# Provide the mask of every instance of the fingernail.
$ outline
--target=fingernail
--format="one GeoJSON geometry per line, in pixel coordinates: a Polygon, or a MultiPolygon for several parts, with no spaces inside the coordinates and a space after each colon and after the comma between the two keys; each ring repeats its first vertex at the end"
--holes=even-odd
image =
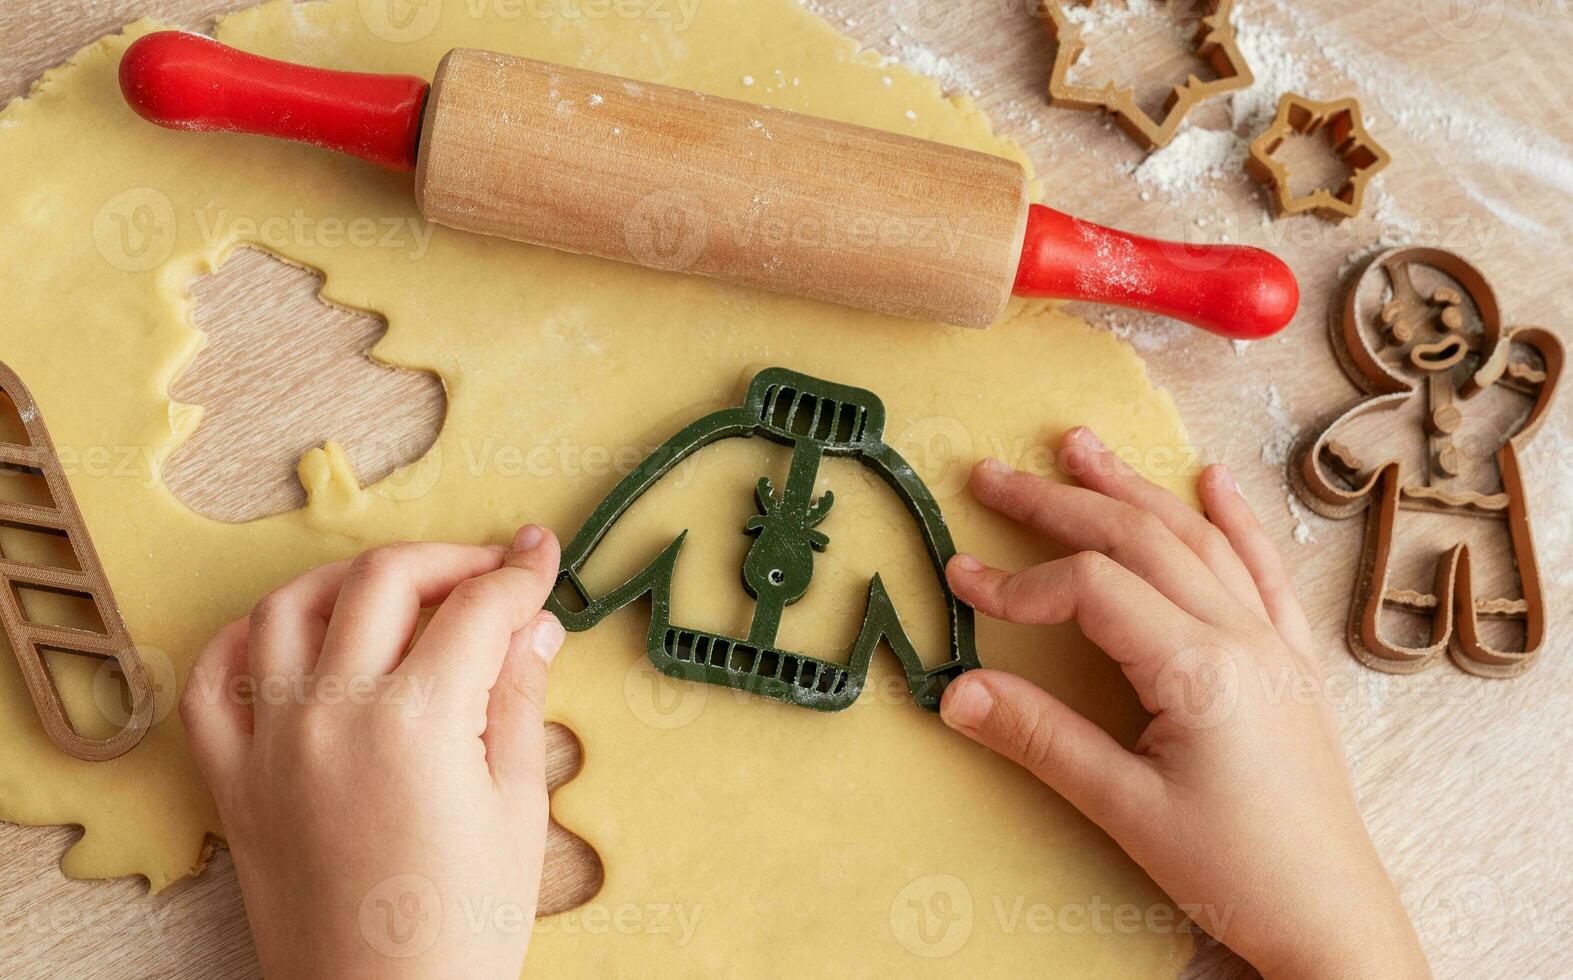
{"type": "Polygon", "coordinates": [[[1098,436],[1089,427],[1079,426],[1070,431],[1071,438],[1087,448],[1097,450],[1106,450],[1106,446],[1098,436]]]}
{"type": "Polygon", "coordinates": [[[959,553],[951,559],[951,565],[964,571],[971,572],[981,571],[984,567],[983,563],[973,556],[965,553],[959,553]]]}
{"type": "Polygon", "coordinates": [[[560,650],[565,640],[565,630],[554,618],[537,624],[531,639],[531,649],[544,662],[549,665],[560,650]]]}
{"type": "Polygon", "coordinates": [[[544,540],[545,532],[539,525],[530,524],[521,528],[514,539],[514,551],[529,551],[534,549],[544,540]]]}
{"type": "Polygon", "coordinates": [[[1015,472],[1013,468],[998,458],[991,457],[984,460],[982,464],[984,469],[995,475],[1002,476],[1008,476],[1015,472]]]}
{"type": "Polygon", "coordinates": [[[1217,464],[1215,468],[1218,481],[1223,488],[1238,494],[1239,488],[1236,477],[1228,466],[1224,464],[1217,464]]]}
{"type": "Polygon", "coordinates": [[[994,706],[994,697],[985,684],[979,681],[961,680],[953,684],[942,702],[941,709],[942,720],[950,727],[957,729],[976,729],[987,717],[994,706]]]}

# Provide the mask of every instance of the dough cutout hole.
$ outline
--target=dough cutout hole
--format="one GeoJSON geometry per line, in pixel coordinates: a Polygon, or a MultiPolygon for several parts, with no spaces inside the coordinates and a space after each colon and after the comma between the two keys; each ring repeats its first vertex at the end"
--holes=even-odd
{"type": "Polygon", "coordinates": [[[198,513],[217,520],[240,523],[303,507],[307,499],[295,473],[301,454],[330,440],[343,444],[361,484],[370,485],[423,456],[436,440],[447,410],[442,380],[432,374],[380,364],[368,353],[386,331],[386,322],[374,314],[331,305],[322,299],[323,276],[248,245],[232,252],[215,272],[192,282],[193,326],[207,336],[203,350],[173,384],[170,395],[177,402],[203,406],[202,423],[171,457],[163,475],[169,491],[198,513]]]}
{"type": "MultiPolygon", "coordinates": [[[[548,827],[541,891],[537,914],[539,918],[568,912],[593,900],[604,883],[604,868],[600,856],[591,845],[557,822],[553,815],[548,827]]],[[[582,747],[573,732],[561,724],[551,723],[546,726],[546,761],[548,790],[553,793],[576,776],[581,769],[583,760],[582,747]]]]}

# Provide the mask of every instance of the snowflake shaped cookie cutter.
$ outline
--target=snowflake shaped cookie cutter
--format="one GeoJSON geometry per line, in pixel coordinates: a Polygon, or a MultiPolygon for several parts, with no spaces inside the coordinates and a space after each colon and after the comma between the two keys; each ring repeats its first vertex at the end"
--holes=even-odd
{"type": "Polygon", "coordinates": [[[1339,222],[1357,216],[1363,207],[1365,193],[1371,179],[1391,162],[1390,154],[1373,139],[1364,125],[1358,102],[1352,97],[1326,102],[1313,100],[1292,92],[1282,95],[1274,122],[1251,145],[1245,169],[1270,189],[1275,214],[1279,217],[1309,212],[1328,221],[1339,222]],[[1305,196],[1293,194],[1290,169],[1274,155],[1292,135],[1310,136],[1325,132],[1332,151],[1350,173],[1340,188],[1318,188],[1305,196]]]}
{"type": "MultiPolygon", "coordinates": [[[[1197,103],[1225,93],[1249,87],[1255,79],[1242,54],[1230,16],[1234,0],[1199,0],[1205,12],[1196,22],[1192,41],[1194,53],[1211,67],[1217,78],[1203,79],[1192,72],[1183,83],[1174,86],[1163,107],[1161,118],[1156,119],[1139,105],[1133,90],[1111,81],[1100,85],[1075,84],[1070,80],[1074,67],[1086,51],[1086,42],[1075,19],[1066,12],[1069,7],[1087,8],[1113,0],[1045,0],[1040,12],[1044,24],[1058,46],[1049,84],[1049,101],[1057,107],[1107,112],[1126,133],[1149,150],[1163,147],[1173,139],[1185,117],[1197,103]]],[[[1192,0],[1159,0],[1171,6],[1192,0]]]]}

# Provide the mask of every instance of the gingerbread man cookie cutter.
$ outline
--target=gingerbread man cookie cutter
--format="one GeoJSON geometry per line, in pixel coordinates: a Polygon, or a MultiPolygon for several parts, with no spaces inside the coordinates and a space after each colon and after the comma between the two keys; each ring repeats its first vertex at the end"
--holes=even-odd
{"type": "Polygon", "coordinates": [[[1269,188],[1275,215],[1280,217],[1308,212],[1329,221],[1338,222],[1357,216],[1363,208],[1364,198],[1371,179],[1391,162],[1390,154],[1373,139],[1365,127],[1358,102],[1353,97],[1330,102],[1315,101],[1294,93],[1283,93],[1273,123],[1251,144],[1245,164],[1247,172],[1269,188]],[[1296,195],[1291,188],[1291,170],[1274,155],[1293,134],[1311,135],[1326,132],[1332,152],[1350,172],[1341,188],[1318,188],[1306,195],[1296,195]]]}
{"type": "Polygon", "coordinates": [[[83,761],[107,761],[130,751],[150,729],[154,718],[153,686],[131,638],[39,410],[30,392],[11,369],[0,363],[0,391],[9,398],[25,436],[25,443],[0,441],[0,528],[63,540],[76,567],[7,555],[0,546],[0,621],[47,736],[62,750],[83,761]],[[131,706],[121,729],[105,739],[80,734],[70,719],[45,658],[46,652],[59,652],[113,661],[123,675],[131,706]],[[102,631],[36,620],[23,598],[23,589],[51,593],[90,603],[103,627],[102,631]],[[32,477],[46,487],[50,503],[11,500],[5,491],[6,477],[32,477]]]}
{"type": "Polygon", "coordinates": [[[569,631],[586,631],[623,606],[648,595],[652,606],[646,652],[652,665],[668,676],[735,689],[821,711],[839,711],[853,704],[864,687],[870,660],[883,639],[901,662],[914,703],[935,712],[946,685],[962,672],[978,667],[972,612],[945,586],[944,567],[956,552],[940,507],[911,466],[883,440],[884,407],[872,392],[827,382],[781,368],[770,368],[754,377],[742,405],[701,417],[670,438],[611,491],[564,550],[558,587],[546,605],[569,631]],[[584,564],[615,522],[650,488],[695,452],[721,439],[761,437],[793,450],[788,477],[779,491],[764,477],[753,488],[758,513],[739,531],[755,539],[742,567],[742,586],[756,602],[747,636],[729,636],[672,623],[672,580],[686,531],[624,584],[594,599],[580,578],[584,564]],[[820,464],[826,456],[851,457],[874,472],[898,494],[915,520],[943,592],[949,623],[949,656],[943,664],[925,669],[878,574],[869,582],[864,619],[845,665],[778,648],[775,642],[784,609],[808,592],[816,552],[826,550],[834,536],[818,529],[833,515],[834,494],[813,495],[820,464]]]}
{"type": "MultiPolygon", "coordinates": [[[[1197,103],[1219,95],[1249,87],[1255,79],[1242,54],[1230,16],[1234,0],[1201,0],[1205,12],[1196,22],[1192,41],[1195,54],[1210,66],[1216,78],[1203,80],[1193,73],[1184,82],[1175,86],[1166,100],[1160,118],[1155,119],[1138,104],[1133,90],[1110,81],[1102,85],[1083,85],[1070,82],[1074,67],[1087,49],[1080,29],[1066,11],[1068,6],[1092,7],[1096,3],[1112,0],[1045,0],[1040,10],[1041,20],[1058,46],[1049,85],[1049,102],[1058,107],[1107,112],[1127,134],[1149,150],[1163,147],[1173,139],[1185,117],[1197,103]]],[[[1170,5],[1181,0],[1162,0],[1170,5]]]]}
{"type": "Polygon", "coordinates": [[[1332,328],[1334,350],[1347,375],[1370,396],[1309,433],[1297,445],[1288,469],[1291,483],[1310,508],[1331,519],[1366,513],[1365,533],[1348,624],[1350,650],[1366,665],[1391,673],[1418,673],[1449,654],[1462,669],[1483,677],[1515,677],[1531,667],[1545,644],[1546,612],[1519,454],[1547,416],[1566,358],[1556,335],[1541,327],[1505,328],[1494,292],[1479,270],[1453,252],[1409,246],[1381,254],[1351,281],[1332,328]],[[1363,429],[1398,449],[1369,463],[1344,434],[1363,429]],[[1419,620],[1425,635],[1405,641],[1384,628],[1394,616],[1419,620]],[[1492,621],[1511,627],[1522,641],[1510,647],[1486,635],[1492,621]],[[1429,582],[1415,580],[1431,559],[1429,582]]]}

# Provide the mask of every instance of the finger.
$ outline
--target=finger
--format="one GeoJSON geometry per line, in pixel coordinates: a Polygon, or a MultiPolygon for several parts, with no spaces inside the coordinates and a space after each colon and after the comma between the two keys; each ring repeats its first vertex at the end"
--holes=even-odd
{"type": "Polygon", "coordinates": [[[199,655],[187,677],[180,701],[180,713],[193,757],[211,787],[226,782],[241,766],[252,737],[253,718],[250,710],[241,697],[240,685],[246,675],[248,625],[245,619],[228,625],[211,640],[199,655]]]}
{"type": "Polygon", "coordinates": [[[1217,623],[1240,617],[1239,605],[1204,564],[1155,515],[1083,487],[1060,484],[1044,478],[1013,471],[997,460],[986,460],[974,470],[971,486],[975,496],[984,504],[1047,535],[1072,551],[1096,551],[1110,556],[1195,617],[1217,623]]]}
{"type": "Polygon", "coordinates": [[[457,585],[433,616],[427,628],[397,672],[442,679],[438,691],[452,691],[467,702],[483,703],[498,677],[515,633],[523,629],[541,609],[556,581],[560,552],[556,537],[546,529],[530,524],[519,531],[502,567],[457,585]]]}
{"type": "Polygon", "coordinates": [[[566,635],[562,626],[551,613],[542,611],[527,627],[514,635],[497,681],[491,690],[487,713],[487,727],[483,736],[489,765],[495,782],[505,791],[545,792],[545,747],[544,726],[548,668],[562,646],[566,635]]]}
{"type": "Polygon", "coordinates": [[[327,630],[328,618],[351,565],[347,560],[318,567],[299,576],[260,599],[249,616],[249,667],[252,678],[259,686],[284,684],[313,671],[327,630]]]}
{"type": "Polygon", "coordinates": [[[1220,530],[1197,511],[1169,491],[1143,478],[1103,445],[1101,440],[1088,428],[1078,427],[1067,433],[1061,445],[1061,464],[1084,486],[1157,516],[1181,542],[1192,550],[1238,601],[1264,619],[1267,613],[1254,581],[1245,565],[1220,530]]]}
{"type": "Polygon", "coordinates": [[[505,549],[437,543],[406,543],[371,550],[351,561],[328,624],[317,674],[378,676],[392,671],[405,653],[416,629],[422,609],[444,600],[459,583],[499,568],[505,556],[505,549]]]}
{"type": "Polygon", "coordinates": [[[1250,573],[1262,598],[1269,619],[1290,647],[1308,655],[1312,648],[1312,635],[1308,620],[1277,549],[1240,491],[1232,471],[1220,465],[1205,470],[1200,485],[1200,492],[1208,515],[1226,537],[1250,573]]]}
{"type": "Polygon", "coordinates": [[[947,580],[958,599],[985,615],[1021,624],[1054,625],[1075,620],[1084,634],[1124,668],[1143,702],[1153,711],[1157,701],[1151,679],[1176,650],[1188,646],[1203,624],[1182,610],[1125,567],[1098,552],[1083,552],[1014,573],[984,565],[970,555],[958,555],[947,565],[947,580]]]}
{"type": "Polygon", "coordinates": [[[1143,760],[1125,749],[1104,730],[1025,678],[999,671],[975,670],[962,675],[948,686],[941,703],[941,716],[947,725],[1022,766],[1095,822],[1117,837],[1126,825],[1126,814],[1160,812],[1162,778],[1143,760]]]}

